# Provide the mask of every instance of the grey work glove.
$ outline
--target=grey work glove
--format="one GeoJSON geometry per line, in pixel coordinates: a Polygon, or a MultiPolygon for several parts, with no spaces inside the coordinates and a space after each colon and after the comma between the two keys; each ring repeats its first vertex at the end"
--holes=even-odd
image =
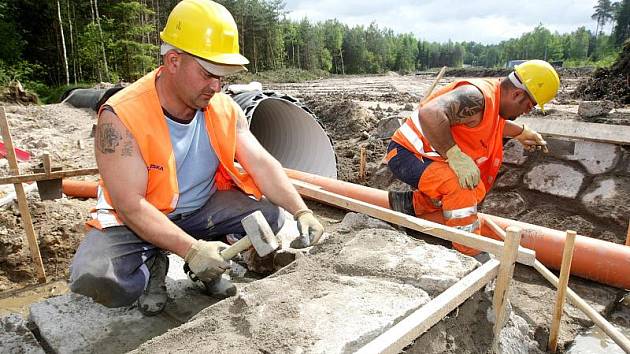
{"type": "Polygon", "coordinates": [[[446,152],[448,160],[449,167],[454,171],[458,178],[460,186],[467,189],[472,189],[476,187],[480,181],[480,173],[479,169],[473,160],[469,156],[462,152],[460,148],[456,145],[455,145],[446,152]]]}
{"type": "Polygon", "coordinates": [[[200,281],[209,281],[217,278],[230,267],[228,262],[227,262],[221,257],[220,252],[224,249],[228,247],[228,245],[222,242],[216,241],[210,241],[197,240],[192,245],[190,249],[187,253],[184,259],[190,269],[197,277],[200,281]]]}
{"type": "Polygon", "coordinates": [[[530,151],[538,150],[542,149],[546,154],[548,151],[546,142],[539,133],[530,128],[525,124],[523,124],[523,131],[518,135],[514,137],[517,140],[522,144],[525,150],[530,151]]]}
{"type": "Polygon", "coordinates": [[[323,233],[324,229],[321,223],[316,218],[311,210],[307,209],[302,209],[295,213],[294,218],[297,222],[300,233],[300,237],[290,244],[292,248],[304,248],[316,244],[319,240],[323,233]]]}

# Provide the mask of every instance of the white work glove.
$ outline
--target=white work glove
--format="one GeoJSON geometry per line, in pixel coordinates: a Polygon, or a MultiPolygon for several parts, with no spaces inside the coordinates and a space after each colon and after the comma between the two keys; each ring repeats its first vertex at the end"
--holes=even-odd
{"type": "Polygon", "coordinates": [[[459,183],[462,188],[471,189],[475,188],[480,181],[480,173],[479,169],[473,160],[469,156],[462,152],[460,148],[456,145],[455,145],[446,152],[447,158],[447,162],[450,168],[454,171],[458,178],[459,183]]]}
{"type": "Polygon", "coordinates": [[[228,245],[219,241],[210,241],[196,240],[187,253],[184,259],[190,269],[197,277],[200,281],[209,281],[218,278],[225,270],[229,268],[229,263],[227,262],[221,257],[220,252],[228,247],[228,245]]]}
{"type": "Polygon", "coordinates": [[[523,131],[518,135],[513,138],[517,140],[523,145],[525,150],[529,151],[533,151],[542,149],[544,153],[548,153],[547,144],[540,134],[528,127],[527,125],[523,124],[523,131]]]}
{"type": "Polygon", "coordinates": [[[315,217],[312,211],[308,209],[302,209],[295,213],[294,218],[297,222],[298,228],[300,232],[300,238],[301,242],[292,242],[291,246],[294,248],[301,248],[310,246],[316,244],[319,240],[324,230],[323,226],[315,217]]]}

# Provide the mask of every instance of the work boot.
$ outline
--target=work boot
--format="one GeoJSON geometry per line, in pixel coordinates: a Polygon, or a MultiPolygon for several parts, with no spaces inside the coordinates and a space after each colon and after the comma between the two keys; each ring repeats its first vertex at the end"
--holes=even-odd
{"type": "Polygon", "coordinates": [[[210,296],[214,298],[222,300],[223,299],[237,295],[237,288],[231,281],[227,275],[216,278],[210,281],[202,281],[204,286],[206,295],[210,296]]]}
{"type": "Polygon", "coordinates": [[[183,267],[185,273],[186,273],[193,283],[197,284],[201,283],[203,286],[203,292],[207,295],[221,300],[236,295],[237,291],[236,287],[231,281],[228,274],[224,274],[212,280],[208,281],[204,281],[199,279],[190,269],[186,262],[183,267]]]}
{"type": "Polygon", "coordinates": [[[146,262],[150,275],[148,283],[143,293],[138,300],[138,308],[140,312],[147,316],[154,316],[160,314],[165,308],[168,298],[165,282],[165,278],[169,267],[169,260],[165,253],[158,251],[155,256],[146,262]]]}
{"type": "Polygon", "coordinates": [[[416,214],[414,210],[413,199],[413,191],[400,192],[396,191],[389,191],[388,194],[390,209],[409,215],[415,216],[416,214]]]}

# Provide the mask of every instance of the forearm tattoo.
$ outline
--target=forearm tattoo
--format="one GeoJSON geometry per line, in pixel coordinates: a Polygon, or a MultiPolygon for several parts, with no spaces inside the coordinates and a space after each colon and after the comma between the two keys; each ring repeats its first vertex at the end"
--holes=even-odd
{"type": "Polygon", "coordinates": [[[116,147],[121,143],[122,137],[119,131],[114,128],[112,123],[103,123],[98,125],[97,136],[97,146],[101,153],[106,154],[110,154],[116,152],[116,147]]]}
{"type": "Polygon", "coordinates": [[[484,109],[484,98],[481,92],[475,87],[469,85],[467,86],[463,86],[452,94],[446,95],[441,99],[439,103],[441,107],[445,112],[450,121],[451,125],[460,124],[464,124],[471,117],[483,111],[484,109]]]}

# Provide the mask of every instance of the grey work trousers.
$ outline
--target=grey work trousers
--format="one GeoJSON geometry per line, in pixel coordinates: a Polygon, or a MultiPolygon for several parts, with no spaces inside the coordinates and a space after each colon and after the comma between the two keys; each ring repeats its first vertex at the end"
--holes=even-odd
{"type": "MultiPolygon", "coordinates": [[[[149,269],[145,263],[162,250],[141,239],[126,226],[117,226],[101,230],[93,229],[88,232],[79,247],[70,266],[70,281],[69,286],[72,291],[92,298],[97,302],[109,307],[118,307],[130,305],[143,293],[149,278],[149,269]]],[[[284,222],[280,209],[265,198],[258,202],[238,190],[216,191],[204,206],[196,211],[183,215],[168,216],[174,223],[193,237],[210,241],[222,239],[224,235],[233,234],[243,237],[245,233],[240,221],[246,216],[257,210],[261,211],[275,233],[280,230],[284,222]]]]}

